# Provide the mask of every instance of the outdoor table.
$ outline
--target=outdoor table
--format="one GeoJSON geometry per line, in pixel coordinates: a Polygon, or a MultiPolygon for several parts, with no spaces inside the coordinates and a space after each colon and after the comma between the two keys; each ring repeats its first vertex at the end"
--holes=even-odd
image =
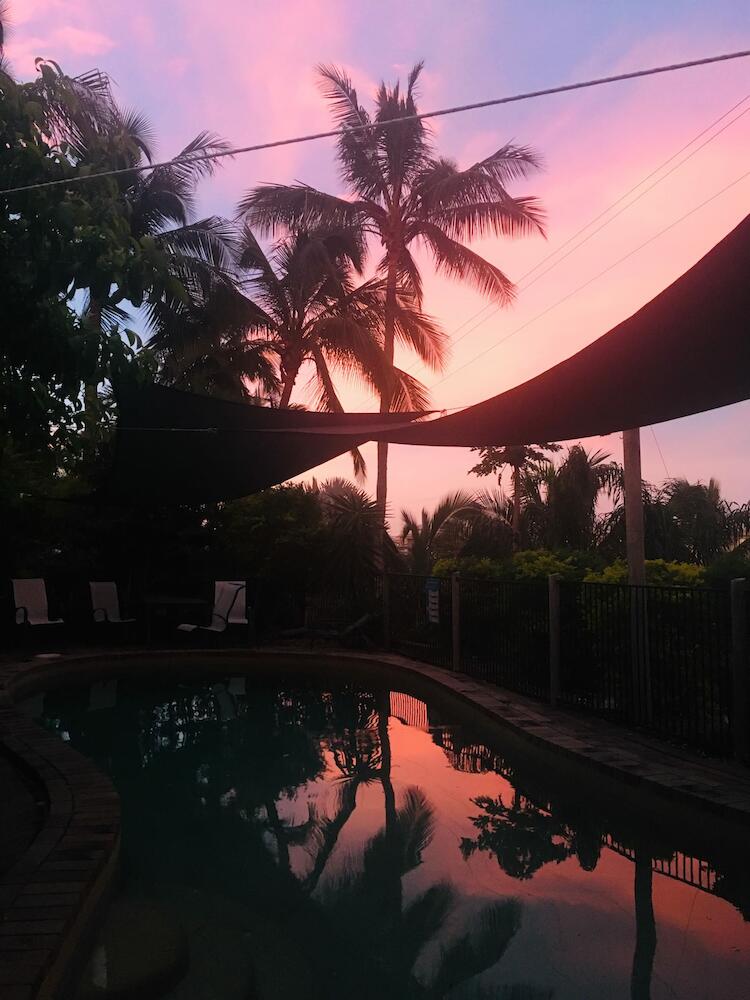
{"type": "Polygon", "coordinates": [[[211,602],[203,598],[189,597],[165,594],[148,594],[142,599],[145,607],[146,637],[147,644],[151,643],[153,620],[154,616],[158,614],[165,616],[171,612],[184,609],[190,621],[195,616],[197,609],[210,608],[211,602]]]}

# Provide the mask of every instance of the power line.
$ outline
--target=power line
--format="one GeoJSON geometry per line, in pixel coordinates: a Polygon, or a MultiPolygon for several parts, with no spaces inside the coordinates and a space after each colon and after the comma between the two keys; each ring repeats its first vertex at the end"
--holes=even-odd
{"type": "Polygon", "coordinates": [[[666,473],[667,479],[672,479],[668,468],[659,442],[655,431],[653,426],[650,426],[650,430],[654,440],[657,450],[666,473]]]}
{"type": "Polygon", "coordinates": [[[428,388],[433,389],[437,387],[497,348],[538,320],[548,314],[562,304],[625,261],[707,205],[750,176],[750,170],[742,175],[687,212],[583,283],[565,295],[560,299],[516,328],[500,340],[475,356],[464,364],[448,374],[428,388]]]}
{"type": "MultiPolygon", "coordinates": [[[[750,93],[742,98],[701,130],[682,146],[604,209],[586,223],[556,248],[542,258],[518,279],[519,285],[567,247],[655,176],[750,99],[750,93]]],[[[693,150],[669,171],[630,201],[619,211],[547,268],[531,282],[522,287],[523,291],[555,267],[634,204],[747,113],[750,109],[746,109],[693,150]]],[[[454,347],[500,311],[502,307],[493,302],[489,302],[455,328],[450,335],[451,346],[454,347]],[[484,313],[484,317],[454,340],[455,334],[484,313]]],[[[417,360],[404,369],[407,374],[413,374],[425,362],[417,360]]],[[[463,406],[444,408],[442,412],[447,412],[464,408],[463,406]]]]}
{"type": "Polygon", "coordinates": [[[0,196],[59,186],[66,186],[103,178],[138,173],[143,173],[178,164],[189,164],[208,161],[285,146],[398,126],[410,121],[419,121],[502,105],[619,82],[749,57],[750,49],[660,66],[508,96],[405,116],[400,118],[319,132],[305,135],[184,157],[177,157],[170,160],[121,168],[4,189],[0,189],[0,196]]]}
{"type": "MultiPolygon", "coordinates": [[[[746,109],[713,134],[665,173],[579,242],[526,285],[520,284],[544,264],[556,256],[598,221],[606,216],[632,194],[710,131],[739,107],[750,99],[750,94],[744,97],[698,133],[690,140],[632,187],[578,230],[558,247],[544,257],[518,279],[519,289],[525,290],[567,258],[633,205],[750,111],[746,109]]],[[[504,308],[491,301],[455,329],[452,336],[483,313],[488,313],[451,343],[454,347],[504,308]]],[[[423,362],[417,361],[405,370],[411,375],[423,362]]]]}

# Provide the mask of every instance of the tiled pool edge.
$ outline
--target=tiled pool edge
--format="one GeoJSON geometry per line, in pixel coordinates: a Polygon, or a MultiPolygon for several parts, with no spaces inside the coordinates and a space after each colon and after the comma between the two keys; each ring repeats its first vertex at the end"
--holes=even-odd
{"type": "Polygon", "coordinates": [[[0,742],[39,782],[47,801],[47,810],[39,831],[21,858],[0,879],[0,995],[5,1000],[54,1000],[65,995],[72,975],[85,957],[99,910],[116,877],[120,838],[120,802],[111,782],[92,762],[22,714],[14,705],[14,695],[44,684],[47,673],[25,664],[3,668],[0,672],[0,742]]]}
{"type": "Polygon", "coordinates": [[[558,709],[464,674],[390,654],[362,654],[343,652],[328,654],[350,660],[360,658],[388,665],[432,683],[483,714],[499,726],[511,731],[527,742],[628,784],[646,789],[685,805],[709,811],[730,822],[750,826],[750,768],[720,760],[703,760],[687,750],[681,752],[653,740],[635,740],[631,732],[595,717],[558,709]],[[644,747],[653,752],[655,761],[645,760],[642,751],[644,747]]]}
{"type": "Polygon", "coordinates": [[[0,995],[6,1000],[56,999],[64,995],[65,986],[86,951],[99,907],[116,878],[119,849],[120,805],[112,783],[90,761],[21,713],[13,703],[50,686],[50,681],[83,679],[102,676],[102,661],[107,658],[115,667],[135,658],[164,661],[212,658],[223,662],[241,659],[249,670],[253,662],[270,658],[295,663],[328,660],[344,668],[347,663],[389,668],[441,689],[529,743],[629,783],[749,826],[750,822],[750,771],[738,784],[729,770],[717,780],[710,780],[724,765],[703,765],[691,755],[671,766],[660,759],[653,765],[628,748],[628,734],[598,720],[581,719],[472,678],[395,655],[326,649],[299,650],[281,647],[255,650],[106,651],[68,656],[51,662],[12,664],[0,668],[0,741],[38,777],[46,792],[50,807],[41,829],[21,859],[0,880],[0,995]]]}

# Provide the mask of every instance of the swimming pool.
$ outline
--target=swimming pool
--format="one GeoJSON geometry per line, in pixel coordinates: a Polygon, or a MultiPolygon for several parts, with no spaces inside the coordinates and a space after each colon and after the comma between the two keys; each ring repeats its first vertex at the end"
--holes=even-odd
{"type": "Polygon", "coordinates": [[[532,760],[522,744],[446,699],[368,675],[348,679],[321,666],[310,674],[269,669],[251,677],[194,674],[181,683],[165,677],[111,679],[50,692],[34,707],[45,725],[107,770],[121,795],[123,812],[123,899],[157,907],[183,928],[190,961],[166,995],[177,999],[398,998],[609,1000],[617,997],[746,1000],[750,976],[750,886],[745,857],[734,841],[710,832],[711,818],[693,828],[647,809],[614,787],[609,795],[561,775],[553,758],[532,760]]]}

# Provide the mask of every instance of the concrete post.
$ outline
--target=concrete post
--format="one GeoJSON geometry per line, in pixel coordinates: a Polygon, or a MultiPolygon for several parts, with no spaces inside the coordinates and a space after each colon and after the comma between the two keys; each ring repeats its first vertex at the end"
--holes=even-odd
{"type": "Polygon", "coordinates": [[[643,585],[645,581],[645,547],[640,441],[640,428],[623,431],[624,498],[626,529],[626,546],[630,585],[643,585]]]}
{"type": "Polygon", "coordinates": [[[560,599],[560,574],[549,574],[548,579],[549,655],[549,700],[551,705],[557,705],[560,695],[561,626],[560,599]]]}
{"type": "Polygon", "coordinates": [[[734,756],[743,762],[750,761],[750,703],[748,685],[748,639],[747,580],[734,578],[731,582],[730,598],[731,602],[731,626],[732,712],[730,723],[734,756]]]}
{"type": "Polygon", "coordinates": [[[451,610],[452,632],[452,668],[455,672],[460,670],[461,653],[460,640],[460,577],[459,573],[453,573],[451,577],[451,610]]]}

